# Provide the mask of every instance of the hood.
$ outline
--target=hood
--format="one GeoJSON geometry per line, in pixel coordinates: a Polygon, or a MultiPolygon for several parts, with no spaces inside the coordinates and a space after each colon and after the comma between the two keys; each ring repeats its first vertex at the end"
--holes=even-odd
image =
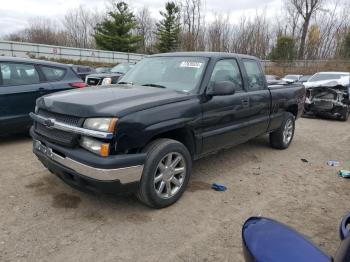
{"type": "Polygon", "coordinates": [[[90,117],[113,116],[121,117],[127,114],[153,107],[186,100],[191,99],[192,95],[167,89],[163,89],[152,87],[135,86],[115,85],[108,85],[110,86],[96,87],[91,87],[60,92],[42,97],[37,100],[37,106],[49,111],[67,115],[71,115],[81,117],[90,117]]]}
{"type": "Polygon", "coordinates": [[[100,74],[90,74],[86,77],[102,78],[104,78],[111,77],[109,78],[115,77],[119,77],[125,74],[119,73],[102,73],[100,74]]]}

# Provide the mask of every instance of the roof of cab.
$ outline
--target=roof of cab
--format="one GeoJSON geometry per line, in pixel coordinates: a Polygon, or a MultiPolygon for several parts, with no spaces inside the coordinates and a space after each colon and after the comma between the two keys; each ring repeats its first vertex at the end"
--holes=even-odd
{"type": "Polygon", "coordinates": [[[4,56],[0,56],[0,62],[10,62],[27,63],[31,63],[45,65],[58,66],[65,67],[69,67],[69,65],[64,64],[55,62],[47,61],[42,60],[25,58],[15,57],[4,56]]]}
{"type": "Polygon", "coordinates": [[[162,53],[149,56],[152,57],[167,57],[186,56],[197,57],[216,58],[223,58],[221,57],[227,58],[231,57],[236,58],[245,58],[259,60],[258,58],[253,56],[240,54],[233,53],[219,52],[173,52],[169,53],[162,53]]]}

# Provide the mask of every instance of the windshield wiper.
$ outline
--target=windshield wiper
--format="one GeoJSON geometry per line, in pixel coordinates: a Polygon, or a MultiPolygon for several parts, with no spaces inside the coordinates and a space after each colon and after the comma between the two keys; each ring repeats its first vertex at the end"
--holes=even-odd
{"type": "Polygon", "coordinates": [[[162,85],[156,84],[151,83],[149,84],[143,84],[142,86],[159,87],[157,88],[165,88],[167,87],[162,85]]]}
{"type": "Polygon", "coordinates": [[[123,81],[121,82],[116,83],[119,84],[121,84],[124,85],[122,84],[127,85],[134,85],[134,83],[133,82],[129,82],[123,81]]]}

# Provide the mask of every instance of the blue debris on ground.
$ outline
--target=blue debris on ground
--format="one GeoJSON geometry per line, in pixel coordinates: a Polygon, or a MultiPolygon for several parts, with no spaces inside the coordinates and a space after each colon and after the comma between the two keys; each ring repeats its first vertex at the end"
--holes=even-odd
{"type": "Polygon", "coordinates": [[[218,191],[223,192],[227,190],[227,187],[223,185],[217,183],[213,183],[211,188],[215,190],[216,191],[218,191]]]}

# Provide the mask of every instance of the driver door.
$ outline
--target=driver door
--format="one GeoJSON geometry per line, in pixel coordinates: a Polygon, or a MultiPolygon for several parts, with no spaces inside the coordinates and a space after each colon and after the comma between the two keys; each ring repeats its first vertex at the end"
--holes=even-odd
{"type": "Polygon", "coordinates": [[[202,112],[203,116],[202,123],[202,136],[203,140],[202,151],[202,155],[217,151],[222,148],[229,147],[243,142],[247,140],[247,132],[249,128],[248,122],[250,117],[249,110],[249,97],[243,87],[243,79],[236,59],[231,58],[227,59],[219,60],[216,64],[213,70],[209,84],[210,85],[218,81],[232,81],[237,87],[233,95],[218,96],[214,96],[206,102],[202,104],[202,112]]]}

